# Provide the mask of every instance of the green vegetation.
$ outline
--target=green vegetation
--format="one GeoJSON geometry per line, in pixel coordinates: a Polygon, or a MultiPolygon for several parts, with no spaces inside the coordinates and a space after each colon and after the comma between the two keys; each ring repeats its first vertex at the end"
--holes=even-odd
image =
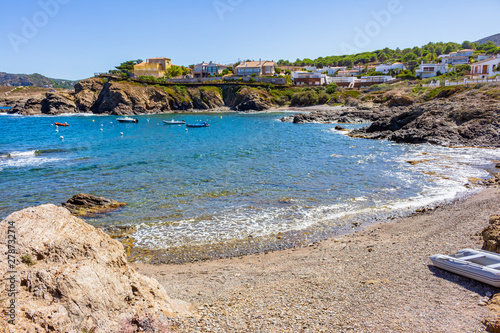
{"type": "Polygon", "coordinates": [[[332,94],[336,92],[338,88],[338,85],[335,83],[330,83],[326,89],[326,91],[328,94],[332,94]]]}
{"type": "Polygon", "coordinates": [[[355,65],[364,65],[370,63],[381,62],[379,63],[395,62],[399,61],[407,63],[412,71],[422,61],[426,62],[439,60],[438,56],[444,54],[448,54],[457,50],[470,48],[475,49],[477,53],[482,53],[493,54],[500,53],[500,47],[498,47],[492,42],[481,44],[473,43],[466,41],[461,44],[451,42],[445,43],[441,42],[435,43],[429,43],[421,47],[406,48],[402,50],[398,48],[394,50],[389,48],[350,55],[320,57],[314,60],[306,58],[304,59],[297,59],[293,62],[281,59],[277,62],[280,66],[289,65],[302,66],[313,65],[319,68],[327,66],[342,66],[351,67],[355,65]]]}
{"type": "Polygon", "coordinates": [[[184,66],[177,66],[173,65],[169,68],[168,68],[166,72],[164,77],[167,79],[170,79],[177,76],[184,76],[188,74],[190,69],[184,66]]]}
{"type": "Polygon", "coordinates": [[[110,72],[111,74],[127,76],[131,76],[132,73],[134,69],[134,65],[144,62],[143,61],[142,59],[138,59],[136,60],[132,60],[121,63],[120,65],[115,67],[117,69],[115,70],[111,70],[110,72]]]}
{"type": "Polygon", "coordinates": [[[435,98],[447,98],[458,93],[465,91],[467,87],[463,85],[459,85],[461,86],[454,86],[438,87],[431,90],[425,95],[425,100],[428,101],[435,98]]]}
{"type": "Polygon", "coordinates": [[[29,266],[32,266],[36,264],[36,261],[28,254],[26,254],[20,257],[21,261],[22,262],[29,266]]]}

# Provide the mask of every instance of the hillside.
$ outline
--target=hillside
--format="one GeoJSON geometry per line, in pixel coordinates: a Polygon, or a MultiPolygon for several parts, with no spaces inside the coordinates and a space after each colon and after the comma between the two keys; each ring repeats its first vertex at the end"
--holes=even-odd
{"type": "Polygon", "coordinates": [[[79,81],[75,81],[60,79],[55,79],[49,78],[37,73],[33,74],[13,74],[2,72],[0,72],[0,86],[31,86],[42,87],[46,85],[51,85],[55,88],[73,89],[71,88],[79,81]]]}
{"type": "Polygon", "coordinates": [[[490,41],[494,42],[497,46],[500,46],[500,33],[498,34],[492,35],[488,37],[483,38],[475,42],[475,43],[482,44],[486,43],[486,42],[490,41]]]}

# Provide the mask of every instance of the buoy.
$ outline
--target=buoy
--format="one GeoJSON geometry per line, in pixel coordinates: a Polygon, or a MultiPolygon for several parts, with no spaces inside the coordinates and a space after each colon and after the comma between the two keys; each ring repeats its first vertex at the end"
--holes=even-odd
{"type": "Polygon", "coordinates": [[[62,136],[59,137],[61,138],[59,139],[64,140],[64,137],[62,136]]]}
{"type": "Polygon", "coordinates": [[[57,128],[56,129],[56,130],[54,131],[59,132],[57,128]]]}
{"type": "Polygon", "coordinates": [[[101,128],[103,125],[104,124],[101,124],[101,128]]]}
{"type": "Polygon", "coordinates": [[[95,120],[92,120],[92,122],[95,122],[95,120]]]}
{"type": "Polygon", "coordinates": [[[103,131],[103,128],[99,129],[102,131],[103,131]]]}
{"type": "Polygon", "coordinates": [[[121,136],[123,136],[123,132],[120,132],[121,136]]]}
{"type": "Polygon", "coordinates": [[[224,117],[220,116],[220,120],[221,119],[224,117]]]}

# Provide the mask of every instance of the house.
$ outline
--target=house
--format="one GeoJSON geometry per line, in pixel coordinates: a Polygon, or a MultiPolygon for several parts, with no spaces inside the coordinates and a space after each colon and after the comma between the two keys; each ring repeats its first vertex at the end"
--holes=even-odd
{"type": "Polygon", "coordinates": [[[202,63],[194,66],[193,75],[198,78],[201,77],[207,77],[221,74],[224,70],[229,68],[229,66],[218,64],[212,62],[208,63],[202,62],[202,63]]]}
{"type": "Polygon", "coordinates": [[[495,56],[495,57],[485,60],[481,61],[471,64],[471,71],[467,75],[473,79],[479,78],[483,79],[486,78],[491,77],[497,74],[500,74],[500,67],[499,69],[500,61],[500,56],[495,56]]]}
{"type": "Polygon", "coordinates": [[[416,70],[415,73],[416,76],[421,78],[421,79],[425,78],[429,78],[444,74],[448,72],[449,71],[448,66],[448,64],[440,63],[441,64],[427,63],[423,63],[423,62],[419,65],[419,69],[416,70]]]}
{"type": "Polygon", "coordinates": [[[166,70],[172,66],[171,59],[162,57],[158,57],[156,58],[151,58],[146,60],[146,62],[143,62],[134,66],[133,75],[134,77],[147,76],[152,76],[157,78],[161,77],[165,75],[166,70]]]}
{"type": "Polygon", "coordinates": [[[356,77],[342,77],[338,76],[340,77],[331,77],[330,79],[330,83],[335,83],[338,85],[336,86],[347,88],[354,88],[355,83],[360,80],[356,77]]]}
{"type": "Polygon", "coordinates": [[[339,70],[344,70],[347,68],[345,67],[328,67],[318,68],[314,66],[307,66],[306,65],[305,70],[314,72],[315,73],[325,73],[332,76],[336,74],[339,70]]]}
{"type": "Polygon", "coordinates": [[[393,77],[389,75],[384,75],[386,76],[366,76],[360,77],[362,78],[355,82],[355,88],[362,88],[369,87],[376,84],[381,84],[386,83],[393,80],[394,79],[393,77]]]}
{"type": "Polygon", "coordinates": [[[342,70],[338,72],[338,76],[342,76],[346,77],[351,76],[355,76],[362,75],[360,74],[364,71],[364,67],[354,67],[350,70],[342,70]]]}
{"type": "Polygon", "coordinates": [[[326,74],[310,72],[297,71],[293,71],[295,72],[292,72],[292,79],[295,85],[315,85],[313,86],[327,85],[329,82],[328,77],[326,74]]]}
{"type": "Polygon", "coordinates": [[[439,57],[442,61],[443,64],[450,64],[454,66],[459,66],[464,64],[468,64],[470,60],[470,57],[474,55],[473,54],[475,50],[471,49],[465,49],[454,52],[453,52],[449,54],[444,54],[439,56],[439,57]]]}
{"type": "Polygon", "coordinates": [[[391,71],[398,72],[398,73],[406,69],[406,68],[403,63],[399,62],[397,62],[393,64],[383,64],[376,66],[375,70],[376,72],[380,72],[384,74],[388,74],[391,71]]]}
{"type": "Polygon", "coordinates": [[[240,76],[251,76],[255,74],[257,76],[275,76],[276,63],[273,61],[264,61],[260,60],[258,61],[245,61],[238,65],[235,69],[235,75],[240,76]]]}

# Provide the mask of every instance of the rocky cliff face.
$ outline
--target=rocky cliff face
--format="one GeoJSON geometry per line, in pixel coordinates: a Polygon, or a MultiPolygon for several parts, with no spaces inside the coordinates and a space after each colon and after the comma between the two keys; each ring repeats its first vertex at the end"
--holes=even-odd
{"type": "MultiPolygon", "coordinates": [[[[100,230],[71,215],[67,209],[51,205],[44,205],[26,209],[12,214],[0,223],[0,252],[4,259],[0,261],[0,271],[4,281],[14,275],[14,281],[11,286],[17,291],[15,302],[17,310],[15,327],[8,323],[9,317],[5,312],[0,315],[0,326],[18,332],[117,332],[125,326],[138,325],[138,318],[147,318],[148,323],[156,325],[158,329],[166,324],[167,317],[188,313],[188,304],[171,300],[163,288],[157,281],[141,275],[128,266],[122,245],[100,230]],[[7,235],[15,235],[16,242],[8,243],[18,251],[14,267],[9,266],[6,259],[9,252],[7,241],[12,238],[7,235]]],[[[8,295],[8,288],[1,288],[0,297],[5,300],[14,298],[8,295]]]]}
{"type": "Polygon", "coordinates": [[[368,127],[351,133],[352,137],[375,138],[385,138],[391,141],[409,143],[429,143],[447,146],[483,146],[500,147],[500,102],[478,98],[462,96],[457,98],[443,99],[438,99],[423,103],[404,107],[391,108],[392,116],[384,117],[377,120],[368,127]]]}
{"type": "Polygon", "coordinates": [[[263,90],[236,86],[225,86],[221,88],[210,86],[205,86],[193,88],[187,88],[178,86],[170,87],[164,87],[138,84],[133,82],[105,82],[99,78],[91,78],[80,82],[75,85],[75,93],[49,93],[42,97],[20,100],[10,112],[26,115],[41,114],[48,114],[55,115],[64,113],[85,112],[91,112],[97,114],[132,115],[158,113],[195,109],[206,110],[227,107],[240,111],[267,109],[274,106],[273,97],[263,90]]]}

